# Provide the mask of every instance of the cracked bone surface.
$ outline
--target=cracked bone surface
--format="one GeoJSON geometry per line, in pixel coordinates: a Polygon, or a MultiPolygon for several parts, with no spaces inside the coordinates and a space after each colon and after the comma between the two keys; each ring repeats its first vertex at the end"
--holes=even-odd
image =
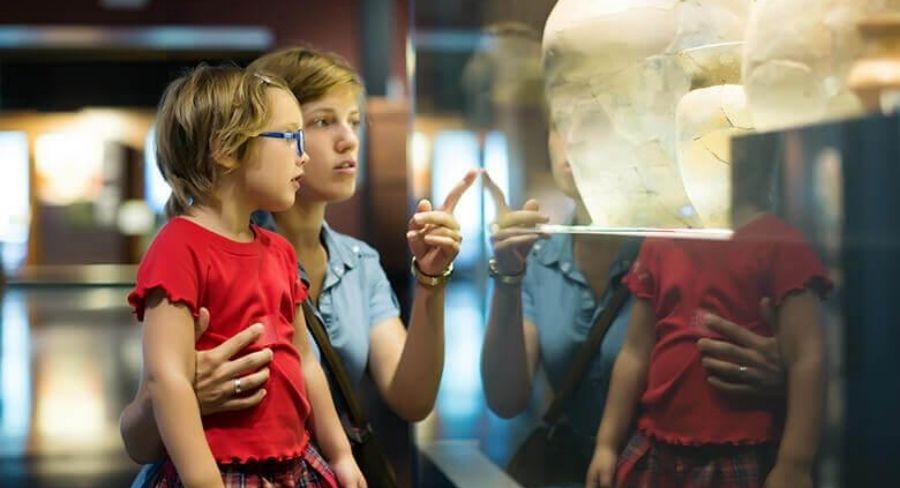
{"type": "Polygon", "coordinates": [[[723,84],[694,90],[683,97],[677,107],[676,123],[678,138],[677,160],[682,180],[691,202],[705,227],[731,228],[731,169],[730,138],[736,134],[745,133],[751,129],[743,87],[739,85],[723,84]]]}
{"type": "Polygon", "coordinates": [[[759,130],[769,130],[840,118],[860,113],[862,109],[858,99],[847,87],[846,78],[851,65],[862,52],[862,43],[857,27],[858,22],[869,15],[900,8],[900,0],[757,0],[753,8],[747,30],[743,64],[743,81],[754,126],[759,130]]]}
{"type": "MultiPolygon", "coordinates": [[[[704,78],[704,67],[686,65],[679,55],[691,49],[741,40],[749,7],[748,0],[559,0],[547,20],[544,31],[543,50],[547,92],[552,118],[564,140],[577,186],[595,225],[606,226],[676,227],[699,226],[701,222],[688,200],[676,162],[676,108],[681,98],[691,90],[693,81],[704,78]]],[[[710,63],[719,70],[721,63],[710,63]]]]}

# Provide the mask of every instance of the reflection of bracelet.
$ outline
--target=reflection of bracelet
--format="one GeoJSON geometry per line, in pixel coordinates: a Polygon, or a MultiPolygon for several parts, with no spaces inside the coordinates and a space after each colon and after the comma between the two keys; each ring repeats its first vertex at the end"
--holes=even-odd
{"type": "Polygon", "coordinates": [[[440,275],[429,275],[422,272],[419,268],[415,257],[413,257],[411,262],[410,271],[413,277],[421,284],[429,287],[433,287],[444,284],[449,280],[453,273],[454,268],[452,261],[440,275]]]}
{"type": "Polygon", "coordinates": [[[489,275],[496,281],[508,285],[519,285],[522,281],[525,273],[525,269],[516,274],[504,274],[500,273],[496,266],[496,261],[494,258],[490,258],[488,262],[488,267],[489,275]]]}

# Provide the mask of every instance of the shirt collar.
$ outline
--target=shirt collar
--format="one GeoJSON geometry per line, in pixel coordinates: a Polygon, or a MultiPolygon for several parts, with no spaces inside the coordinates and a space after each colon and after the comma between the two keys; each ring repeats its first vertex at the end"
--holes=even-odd
{"type": "MultiPolygon", "coordinates": [[[[320,235],[320,239],[325,247],[328,255],[328,265],[329,269],[326,273],[326,278],[324,286],[327,287],[336,282],[343,276],[344,272],[357,266],[359,262],[359,247],[355,245],[351,245],[339,236],[324,220],[320,235]]],[[[300,262],[299,270],[301,279],[308,287],[310,282],[306,271],[300,262]]],[[[256,222],[260,222],[264,227],[268,222],[273,231],[275,228],[274,220],[266,222],[265,215],[261,214],[256,222]]]]}
{"type": "Polygon", "coordinates": [[[339,269],[351,269],[356,267],[359,263],[359,247],[350,243],[345,239],[340,239],[337,233],[324,221],[321,233],[321,238],[329,256],[329,266],[333,272],[339,269]]]}

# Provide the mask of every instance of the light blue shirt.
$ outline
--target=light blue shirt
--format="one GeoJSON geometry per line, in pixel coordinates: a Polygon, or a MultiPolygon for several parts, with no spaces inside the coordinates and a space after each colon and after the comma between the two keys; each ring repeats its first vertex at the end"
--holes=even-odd
{"type": "MultiPolygon", "coordinates": [[[[358,385],[366,371],[370,344],[370,335],[372,328],[386,320],[400,315],[399,303],[380,263],[380,256],[373,248],[362,241],[335,231],[324,222],[320,237],[328,253],[328,265],[323,286],[319,296],[317,312],[324,325],[334,348],[343,361],[347,372],[354,384],[358,385]]],[[[159,464],[144,466],[132,484],[132,488],[148,488],[159,464]]],[[[272,220],[255,215],[254,219],[263,227],[272,228],[272,220]]],[[[320,356],[319,349],[310,334],[309,340],[316,355],[320,356]]],[[[343,412],[343,402],[339,402],[336,394],[336,408],[343,412]]],[[[323,368],[331,381],[327,367],[323,363],[323,368]]],[[[333,384],[331,390],[333,394],[337,391],[333,384]]]]}
{"type": "MultiPolygon", "coordinates": [[[[321,239],[328,252],[328,267],[318,301],[318,313],[325,326],[333,347],[341,358],[352,381],[358,385],[363,377],[367,366],[371,331],[378,324],[400,315],[399,303],[382,267],[378,252],[362,241],[333,230],[325,223],[322,230],[321,239]]],[[[309,340],[318,356],[318,348],[310,335],[309,340]]]]}
{"type": "MultiPolygon", "coordinates": [[[[527,259],[527,266],[523,284],[523,317],[536,325],[539,337],[541,363],[554,390],[558,392],[579,350],[597,319],[607,305],[615,291],[622,286],[621,280],[635,258],[640,245],[640,240],[626,242],[611,266],[608,277],[609,283],[605,292],[598,300],[583,274],[576,267],[572,246],[572,235],[556,234],[549,239],[535,244],[527,259]]],[[[564,409],[564,415],[576,433],[584,433],[587,439],[594,437],[600,421],[615,359],[623,343],[633,299],[629,297],[612,323],[601,344],[599,353],[589,366],[578,387],[564,409]]]]}

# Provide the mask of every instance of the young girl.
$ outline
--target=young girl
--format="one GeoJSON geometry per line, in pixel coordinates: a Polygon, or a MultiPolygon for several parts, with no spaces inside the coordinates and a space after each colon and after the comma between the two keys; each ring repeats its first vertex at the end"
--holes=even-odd
{"type": "MultiPolygon", "coordinates": [[[[154,486],[337,486],[365,486],[338,420],[322,371],[308,344],[304,318],[297,308],[308,292],[297,276],[297,260],[290,244],[276,234],[249,224],[251,212],[258,209],[278,211],[292,207],[305,161],[301,108],[281,80],[262,74],[250,74],[236,67],[200,67],[169,85],[160,104],[157,122],[157,162],[173,193],[166,208],[170,218],[148,250],[139,268],[136,287],[127,298],[144,326],[145,379],[168,458],[154,486]],[[252,410],[208,415],[202,421],[194,391],[194,322],[202,306],[209,310],[212,322],[196,344],[199,349],[213,348],[238,332],[247,323],[262,322],[265,330],[260,340],[244,352],[268,348],[272,355],[264,400],[252,410]],[[331,465],[331,469],[311,445],[311,431],[331,465]]],[[[234,394],[241,395],[240,379],[233,380],[234,394]]]]}
{"type": "MultiPolygon", "coordinates": [[[[818,298],[831,287],[824,268],[801,234],[774,216],[749,210],[735,219],[737,229],[730,241],[646,240],[633,267],[624,280],[637,298],[624,344],[615,363],[610,391],[588,474],[588,486],[669,487],[768,487],[800,488],[811,486],[811,470],[818,439],[823,388],[824,339],[818,318],[818,298]],[[787,408],[782,431],[783,398],[766,402],[751,398],[727,396],[709,384],[696,340],[711,334],[702,324],[705,312],[716,313],[761,335],[777,334],[787,372],[787,408]],[[777,310],[775,331],[769,329],[758,305],[764,297],[770,297],[777,310]],[[631,428],[636,405],[640,404],[636,431],[620,456],[620,448],[631,428]]],[[[738,365],[733,373],[738,379],[746,369],[738,365]]]]}

